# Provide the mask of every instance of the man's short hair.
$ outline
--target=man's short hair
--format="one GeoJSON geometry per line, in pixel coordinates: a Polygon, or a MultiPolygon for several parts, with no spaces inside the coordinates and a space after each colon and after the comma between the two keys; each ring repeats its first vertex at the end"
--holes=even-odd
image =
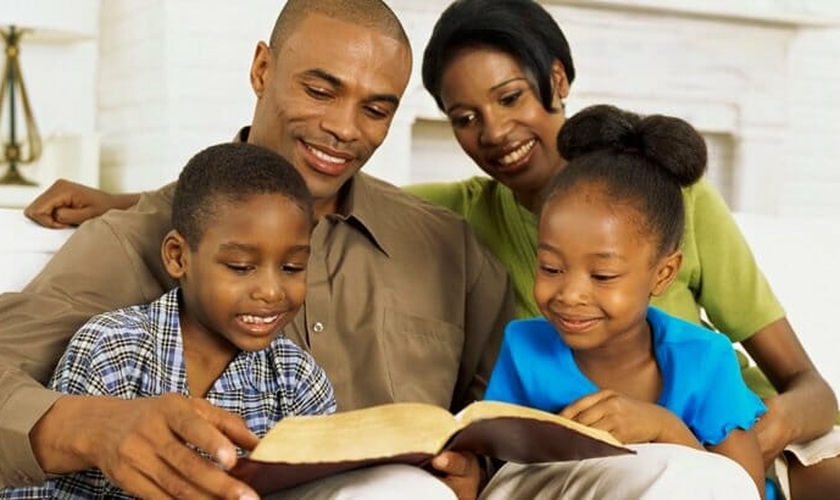
{"type": "Polygon", "coordinates": [[[310,14],[320,14],[324,16],[373,29],[410,47],[410,43],[402,25],[393,10],[380,0],[288,0],[279,15],[273,28],[269,44],[272,49],[278,49],[293,32],[299,23],[310,14]]]}

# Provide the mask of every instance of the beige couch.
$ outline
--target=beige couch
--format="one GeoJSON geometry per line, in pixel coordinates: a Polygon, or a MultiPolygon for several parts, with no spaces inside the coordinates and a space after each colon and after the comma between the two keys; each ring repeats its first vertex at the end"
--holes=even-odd
{"type": "MultiPolygon", "coordinates": [[[[834,306],[840,308],[840,267],[836,260],[840,255],[840,224],[827,218],[800,218],[737,214],[736,218],[753,249],[759,262],[788,312],[789,317],[810,355],[837,393],[840,389],[840,345],[834,336],[835,330],[834,306]]],[[[0,209],[0,291],[17,290],[30,280],[70,234],[73,230],[50,230],[42,228],[27,220],[19,209],[0,209]]]]}

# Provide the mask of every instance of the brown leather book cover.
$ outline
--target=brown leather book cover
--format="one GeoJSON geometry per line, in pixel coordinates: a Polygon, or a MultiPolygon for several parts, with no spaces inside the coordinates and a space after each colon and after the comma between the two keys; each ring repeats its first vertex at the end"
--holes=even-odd
{"type": "Polygon", "coordinates": [[[468,451],[506,461],[525,463],[560,461],[633,453],[610,434],[546,412],[500,402],[481,401],[473,403],[454,416],[445,409],[424,403],[397,403],[323,416],[291,417],[281,420],[262,440],[250,455],[238,461],[231,474],[249,484],[260,494],[266,494],[330,475],[360,468],[389,463],[400,463],[425,467],[431,459],[442,450],[468,451]]]}

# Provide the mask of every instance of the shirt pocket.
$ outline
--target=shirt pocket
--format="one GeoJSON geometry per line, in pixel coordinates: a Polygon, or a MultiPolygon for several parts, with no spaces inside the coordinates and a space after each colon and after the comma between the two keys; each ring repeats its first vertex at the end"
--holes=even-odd
{"type": "Polygon", "coordinates": [[[395,401],[416,401],[435,404],[448,409],[455,389],[464,342],[464,332],[462,328],[454,324],[439,320],[419,317],[401,312],[392,308],[386,308],[384,312],[384,357],[392,393],[395,401]]]}

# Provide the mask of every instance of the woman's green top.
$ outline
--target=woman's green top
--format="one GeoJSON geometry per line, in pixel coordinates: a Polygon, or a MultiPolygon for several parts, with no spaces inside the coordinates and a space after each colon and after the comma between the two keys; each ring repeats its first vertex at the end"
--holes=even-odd
{"type": "MultiPolygon", "coordinates": [[[[662,296],[652,298],[651,303],[674,315],[697,324],[705,324],[725,334],[734,342],[743,341],[762,328],[786,315],[758,266],[746,241],[722,198],[706,180],[702,180],[682,190],[687,218],[681,247],[683,254],[682,266],[675,281],[662,296]]],[[[479,238],[495,255],[509,271],[516,294],[517,316],[521,318],[541,315],[532,294],[535,272],[537,217],[517,203],[511,191],[496,181],[485,177],[474,177],[460,182],[416,185],[405,187],[409,192],[459,213],[468,221],[479,238]]],[[[772,394],[772,386],[756,371],[744,372],[748,385],[762,397],[772,394]]],[[[741,354],[742,367],[747,367],[747,359],[741,354]]]]}

